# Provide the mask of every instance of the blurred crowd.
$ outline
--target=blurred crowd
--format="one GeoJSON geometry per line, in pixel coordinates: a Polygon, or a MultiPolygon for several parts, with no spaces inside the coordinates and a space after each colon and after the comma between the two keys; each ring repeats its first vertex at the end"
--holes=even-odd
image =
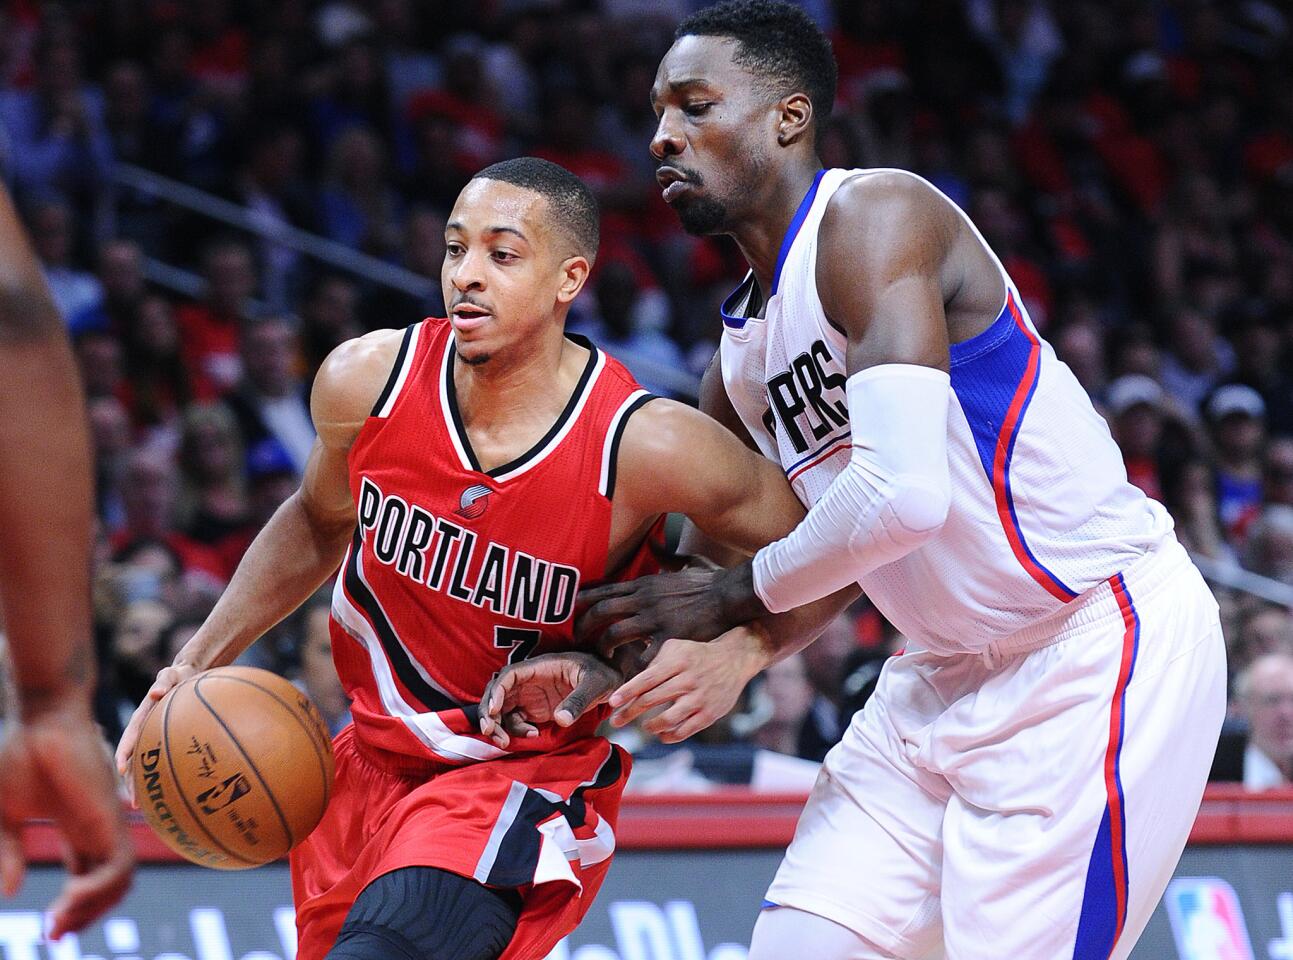
{"type": "MultiPolygon", "coordinates": [[[[101,724],[112,739],[153,676],[200,623],[256,531],[295,486],[314,435],[306,398],[313,373],[332,346],[371,329],[403,325],[443,310],[437,294],[417,297],[329,268],[274,240],[231,231],[120,179],[118,164],[140,167],[244,207],[259,223],[293,225],[429,278],[438,278],[445,216],[465,179],[490,161],[530,153],[564,164],[592,185],[603,207],[602,256],[570,323],[630,360],[698,373],[716,347],[718,304],[744,271],[736,249],[723,239],[686,237],[660,199],[647,146],[655,125],[647,94],[675,22],[701,0],[280,0],[266,5],[228,0],[0,0],[0,175],[17,197],[81,361],[96,456],[100,528],[96,565],[101,724]],[[198,275],[200,294],[184,297],[158,263],[198,275]]],[[[803,0],[833,39],[841,73],[836,109],[820,141],[827,167],[905,167],[924,175],[968,211],[1016,280],[1036,322],[1106,415],[1134,482],[1169,506],[1186,547],[1222,569],[1251,571],[1293,588],[1293,18],[1274,0],[803,0]]],[[[758,779],[769,753],[820,760],[901,639],[863,602],[806,652],[768,671],[740,709],[685,754],[658,757],[659,783],[758,779]]],[[[1235,746],[1218,772],[1261,786],[1288,780],[1293,756],[1293,616],[1287,606],[1219,589],[1233,673],[1235,746]]],[[[336,727],[347,709],[329,660],[326,596],[320,596],[251,650],[250,661],[296,676],[336,727]]]]}

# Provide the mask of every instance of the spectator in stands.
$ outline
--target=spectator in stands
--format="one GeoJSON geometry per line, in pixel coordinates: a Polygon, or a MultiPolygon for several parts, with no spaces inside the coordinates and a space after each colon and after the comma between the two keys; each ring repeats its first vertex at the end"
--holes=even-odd
{"type": "MultiPolygon", "coordinates": [[[[247,539],[250,513],[243,477],[243,449],[234,415],[222,404],[210,402],[191,405],[183,415],[179,461],[184,487],[182,494],[183,531],[186,536],[219,554],[225,553],[225,544],[235,537],[241,543],[247,539]]],[[[225,562],[224,577],[229,580],[236,565],[225,562]]]]}
{"type": "Polygon", "coordinates": [[[589,336],[613,356],[623,356],[637,379],[648,389],[657,394],[673,395],[669,381],[657,379],[649,365],[653,364],[663,371],[681,371],[685,365],[681,349],[665,334],[669,324],[668,301],[660,289],[641,289],[630,265],[621,261],[610,261],[601,265],[594,285],[597,311],[588,321],[573,325],[574,329],[589,336]],[[637,360],[645,360],[649,366],[637,366],[637,360]]]}
{"type": "Polygon", "coordinates": [[[251,515],[251,534],[255,533],[268,522],[273,514],[296,490],[299,484],[299,477],[294,463],[280,442],[271,437],[258,441],[248,450],[246,467],[251,515]]]}
{"type": "Polygon", "coordinates": [[[128,335],[138,321],[139,308],[147,292],[142,251],[136,242],[125,239],[108,239],[98,249],[98,278],[102,292],[101,308],[103,316],[102,322],[96,324],[118,335],[128,335]]]}
{"type": "Polygon", "coordinates": [[[129,413],[116,396],[104,396],[87,400],[87,412],[95,466],[97,515],[102,523],[113,529],[125,522],[120,495],[122,473],[130,451],[133,438],[129,413]]]}
{"type": "Polygon", "coordinates": [[[250,311],[250,302],[256,290],[256,275],[251,252],[245,244],[235,239],[223,238],[210,243],[203,254],[205,294],[201,302],[183,305],[176,313],[189,377],[198,398],[207,399],[226,393],[238,382],[241,372],[238,351],[238,330],[250,311]]]}
{"type": "Polygon", "coordinates": [[[1272,439],[1266,449],[1263,490],[1265,501],[1269,504],[1280,504],[1293,506],[1293,436],[1280,436],[1272,439]]]}
{"type": "Polygon", "coordinates": [[[375,256],[384,257],[398,249],[401,232],[402,209],[398,196],[390,185],[385,152],[375,133],[357,124],[338,135],[329,152],[327,179],[320,195],[322,228],[325,234],[334,241],[375,256]]]}
{"type": "Polygon", "coordinates": [[[856,626],[853,616],[846,612],[831,623],[819,638],[802,651],[805,671],[813,692],[812,703],[805,716],[797,737],[796,754],[802,758],[820,762],[841,737],[850,718],[843,710],[844,693],[843,682],[848,673],[847,665],[858,648],[856,626]]]}
{"type": "Polygon", "coordinates": [[[48,195],[28,206],[27,225],[55,302],[73,334],[99,325],[102,321],[101,307],[103,291],[94,275],[77,267],[73,260],[76,225],[72,208],[62,199],[48,195]]]}
{"type": "Polygon", "coordinates": [[[319,710],[331,734],[335,735],[350,722],[349,704],[333,663],[329,622],[330,616],[330,598],[326,592],[306,607],[303,613],[304,624],[300,654],[300,672],[296,683],[309,696],[319,710]]]}
{"type": "Polygon", "coordinates": [[[765,671],[762,683],[754,695],[755,704],[752,711],[763,721],[750,738],[755,746],[788,755],[797,755],[800,731],[813,702],[813,689],[809,682],[802,656],[797,654],[778,662],[765,671]]]}
{"type": "Polygon", "coordinates": [[[113,396],[120,397],[124,391],[122,350],[118,338],[105,331],[87,330],[75,337],[75,350],[83,384],[87,398],[93,398],[113,396]]]}
{"type": "Polygon", "coordinates": [[[34,89],[0,91],[0,122],[9,140],[8,161],[15,187],[25,191],[57,191],[67,196],[85,200],[105,184],[111,158],[111,145],[104,127],[102,97],[96,89],[83,81],[80,55],[72,31],[45,31],[37,50],[34,89]]]}
{"type": "Polygon", "coordinates": [[[297,371],[299,359],[294,331],[284,319],[268,318],[244,324],[239,343],[243,377],[237,389],[226,399],[236,417],[244,443],[249,446],[266,438],[275,438],[288,453],[298,476],[302,474],[315,438],[308,402],[308,387],[301,379],[297,371]]]}
{"type": "Polygon", "coordinates": [[[1207,403],[1206,410],[1217,454],[1216,479],[1219,512],[1227,537],[1234,542],[1242,542],[1247,528],[1260,508],[1262,499],[1262,466],[1261,459],[1264,437],[1265,404],[1260,395],[1250,387],[1239,384],[1229,384],[1216,390],[1207,403]]]}
{"type": "Polygon", "coordinates": [[[1287,608],[1274,604],[1262,602],[1246,614],[1241,623],[1238,638],[1230,647],[1230,666],[1233,673],[1239,671],[1261,656],[1272,653],[1284,653],[1293,655],[1293,613],[1287,608]]]}
{"type": "MultiPolygon", "coordinates": [[[[315,199],[302,182],[302,157],[305,149],[302,134],[286,119],[279,118],[262,124],[251,137],[249,156],[237,189],[238,198],[263,224],[290,226],[312,231],[318,231],[315,199]]],[[[297,249],[263,238],[257,241],[264,298],[272,309],[287,310],[302,258],[297,249]]]]}
{"type": "Polygon", "coordinates": [[[1218,334],[1213,320],[1196,310],[1185,307],[1174,312],[1170,321],[1170,335],[1161,366],[1161,380],[1166,391],[1186,409],[1194,413],[1202,410],[1203,399],[1234,370],[1235,356],[1233,346],[1218,334]]]}
{"type": "Polygon", "coordinates": [[[1220,521],[1214,478],[1210,464],[1203,459],[1191,458],[1177,466],[1171,480],[1164,489],[1164,502],[1174,519],[1176,536],[1191,554],[1221,561],[1235,562],[1234,552],[1227,540],[1220,521]]]}
{"type": "Polygon", "coordinates": [[[177,473],[167,457],[157,451],[137,450],[130,455],[122,472],[120,494],[125,522],[110,538],[116,558],[142,543],[159,544],[178,558],[181,573],[197,573],[223,583],[224,566],[213,552],[180,532],[175,525],[181,491],[177,473]]]}
{"type": "Polygon", "coordinates": [[[1252,571],[1293,585],[1293,507],[1281,504],[1266,506],[1251,523],[1248,533],[1245,555],[1245,567],[1252,571]]]}
{"type": "Polygon", "coordinates": [[[397,328],[427,317],[444,317],[445,313],[439,277],[444,258],[445,217],[431,207],[419,206],[410,212],[405,225],[401,265],[412,272],[428,279],[427,293],[421,297],[391,288],[376,291],[368,297],[363,308],[367,329],[397,328]]]}
{"type": "Polygon", "coordinates": [[[148,294],[139,302],[136,322],[124,331],[124,364],[127,377],[126,389],[132,418],[136,426],[153,431],[164,431],[174,427],[181,412],[196,396],[183,355],[178,325],[170,301],[158,294],[148,294]]]}
{"type": "Polygon", "coordinates": [[[359,290],[355,283],[341,275],[325,273],[318,276],[308,288],[301,305],[301,329],[306,366],[311,379],[327,355],[341,343],[365,333],[359,318],[359,290]]]}
{"type": "Polygon", "coordinates": [[[1248,790],[1261,790],[1293,784],[1293,654],[1281,652],[1260,656],[1239,674],[1236,684],[1238,700],[1249,725],[1249,737],[1242,756],[1242,781],[1248,790]]]}
{"type": "Polygon", "coordinates": [[[1067,323],[1057,331],[1054,344],[1057,354],[1070,368],[1079,382],[1089,394],[1098,399],[1104,396],[1107,378],[1105,359],[1106,350],[1104,329],[1097,323],[1085,319],[1067,323]]]}
{"type": "Polygon", "coordinates": [[[166,664],[161,658],[165,634],[172,622],[173,613],[159,598],[145,594],[151,587],[139,578],[124,577],[123,589],[129,594],[136,594],[136,599],[128,599],[112,639],[112,661],[115,667],[114,685],[121,696],[116,709],[122,724],[127,722],[136,705],[141,702],[159,669],[166,664]]]}
{"type": "Polygon", "coordinates": [[[104,86],[106,132],[115,160],[141,166],[164,161],[173,146],[160,138],[160,132],[150,116],[150,92],[148,75],[140,63],[130,60],[123,60],[115,63],[107,70],[104,86]]]}
{"type": "Polygon", "coordinates": [[[1110,383],[1106,396],[1106,405],[1112,418],[1112,433],[1122,452],[1129,480],[1154,499],[1163,500],[1163,493],[1159,473],[1159,448],[1163,433],[1163,390],[1156,381],[1141,374],[1127,374],[1110,383]]]}

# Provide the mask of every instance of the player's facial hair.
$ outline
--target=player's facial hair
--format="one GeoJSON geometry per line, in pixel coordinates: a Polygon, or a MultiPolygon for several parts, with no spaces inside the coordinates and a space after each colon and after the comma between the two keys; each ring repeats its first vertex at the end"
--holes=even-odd
{"type": "MultiPolygon", "coordinates": [[[[726,205],[720,200],[711,196],[703,196],[677,208],[682,227],[689,234],[695,236],[709,235],[717,232],[726,221],[728,212],[726,205]]],[[[696,185],[703,185],[703,179],[697,178],[696,185]]]]}
{"type": "MultiPolygon", "coordinates": [[[[677,208],[681,224],[687,233],[694,236],[711,235],[723,231],[730,223],[728,206],[726,202],[712,195],[705,195],[677,208]]],[[[767,155],[756,148],[752,148],[748,154],[748,166],[737,179],[745,183],[754,184],[760,181],[768,165],[767,155]]],[[[704,177],[697,171],[687,170],[688,177],[699,187],[705,187],[704,177]]]]}

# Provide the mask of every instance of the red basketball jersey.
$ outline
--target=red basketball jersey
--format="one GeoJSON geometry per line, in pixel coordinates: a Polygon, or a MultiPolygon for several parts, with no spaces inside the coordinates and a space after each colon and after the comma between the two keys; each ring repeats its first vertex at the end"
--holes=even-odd
{"type": "MultiPolygon", "coordinates": [[[[591,353],[573,395],[547,434],[519,459],[487,471],[480,469],[458,411],[453,378],[455,351],[450,323],[433,318],[408,327],[389,380],[351,450],[348,469],[359,522],[334,588],[332,608],[333,654],[342,681],[351,699],[356,735],[365,749],[394,768],[424,766],[428,761],[457,764],[496,758],[506,753],[478,734],[476,707],[488,681],[504,665],[535,654],[576,648],[571,626],[578,587],[605,579],[617,448],[628,415],[651,398],[621,364],[584,340],[591,353]]],[[[593,710],[570,729],[547,726],[538,738],[513,741],[511,752],[546,752],[595,732],[606,710],[593,710]]],[[[644,546],[621,575],[629,577],[652,571],[652,553],[644,546]]]]}

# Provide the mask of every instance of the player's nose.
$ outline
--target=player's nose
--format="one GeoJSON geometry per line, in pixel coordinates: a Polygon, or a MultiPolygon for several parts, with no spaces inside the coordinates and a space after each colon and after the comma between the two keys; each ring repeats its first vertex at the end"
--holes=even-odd
{"type": "Polygon", "coordinates": [[[679,125],[671,117],[671,111],[666,110],[661,116],[654,134],[650,143],[650,151],[653,157],[658,161],[681,153],[684,147],[684,142],[679,125]]]}
{"type": "Polygon", "coordinates": [[[462,255],[449,269],[449,277],[451,282],[456,289],[463,291],[474,289],[484,289],[484,277],[483,262],[480,256],[469,250],[462,255]]]}

